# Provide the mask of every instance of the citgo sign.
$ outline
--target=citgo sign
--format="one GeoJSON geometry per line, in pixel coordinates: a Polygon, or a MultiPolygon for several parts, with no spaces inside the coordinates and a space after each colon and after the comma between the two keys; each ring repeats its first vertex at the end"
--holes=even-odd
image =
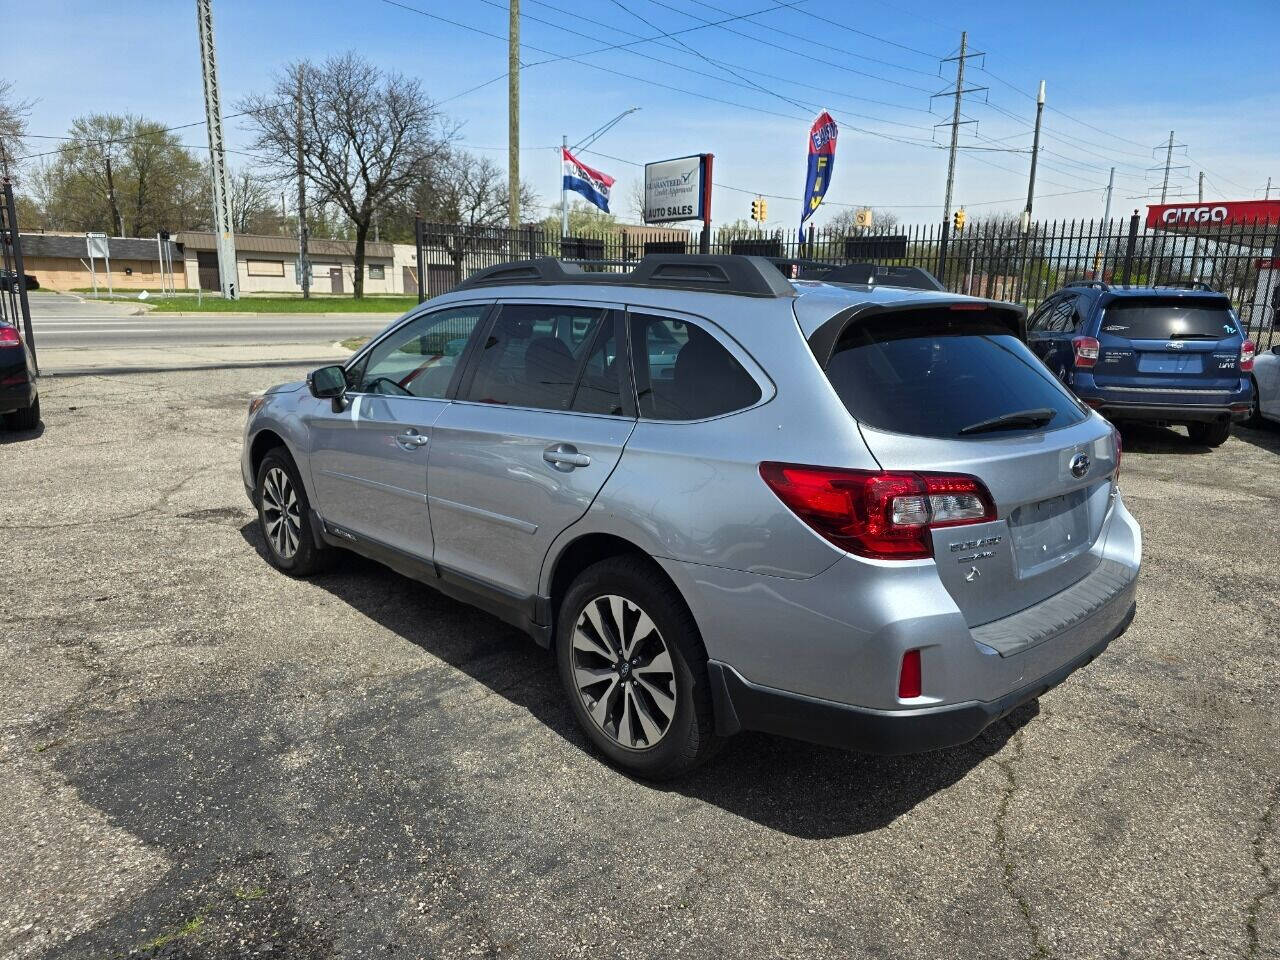
{"type": "Polygon", "coordinates": [[[1168,229],[1180,227],[1206,227],[1271,224],[1280,223],[1280,200],[1259,200],[1255,201],[1227,201],[1208,203],[1149,205],[1146,221],[1147,228],[1168,229]]]}

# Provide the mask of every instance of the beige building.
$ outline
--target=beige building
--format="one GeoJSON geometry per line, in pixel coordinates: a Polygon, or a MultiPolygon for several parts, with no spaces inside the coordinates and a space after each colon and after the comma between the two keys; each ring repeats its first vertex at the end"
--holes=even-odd
{"type": "MultiPolygon", "coordinates": [[[[297,238],[240,234],[235,237],[238,287],[241,293],[296,293],[302,290],[297,270],[298,246],[297,238]]],[[[308,245],[308,255],[312,265],[311,288],[313,292],[351,295],[354,291],[354,241],[311,239],[308,245]]],[[[220,290],[215,235],[211,232],[181,232],[174,237],[182,249],[186,288],[220,290]]],[[[396,271],[397,259],[391,243],[369,241],[365,244],[364,293],[405,293],[404,279],[396,271]]]]}
{"type": "MultiPolygon", "coordinates": [[[[102,291],[125,291],[159,290],[164,279],[160,267],[160,242],[155,239],[129,238],[109,238],[110,270],[108,275],[108,262],[99,257],[90,263],[86,236],[82,234],[25,234],[21,236],[25,272],[35,277],[41,287],[57,290],[90,290],[96,285],[102,291]]],[[[177,247],[170,241],[170,254],[180,287],[182,259],[177,247]]]]}

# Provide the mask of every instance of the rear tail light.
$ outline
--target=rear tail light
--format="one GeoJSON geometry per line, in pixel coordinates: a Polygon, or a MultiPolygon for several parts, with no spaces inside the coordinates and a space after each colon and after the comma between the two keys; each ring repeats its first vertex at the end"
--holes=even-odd
{"type": "Polygon", "coordinates": [[[1252,340],[1245,340],[1241,347],[1239,362],[1239,368],[1241,372],[1251,372],[1254,367],[1254,362],[1256,351],[1256,347],[1252,340]]]}
{"type": "Polygon", "coordinates": [[[0,325],[0,346],[12,346],[21,345],[21,339],[16,328],[8,325],[0,325]]]}
{"type": "Polygon", "coordinates": [[[1098,340],[1092,337],[1080,336],[1072,340],[1076,368],[1090,368],[1094,367],[1099,357],[1100,349],[1100,344],[1098,340]]]}
{"type": "Polygon", "coordinates": [[[900,699],[919,698],[922,694],[921,650],[917,649],[906,651],[903,657],[900,672],[898,695],[900,699]]]}
{"type": "Polygon", "coordinates": [[[884,472],[816,467],[767,461],[760,465],[761,476],[779,499],[812,529],[839,548],[862,556],[883,559],[918,559],[933,556],[930,529],[987,522],[995,519],[995,508],[989,492],[979,480],[968,475],[903,472],[884,472]]]}

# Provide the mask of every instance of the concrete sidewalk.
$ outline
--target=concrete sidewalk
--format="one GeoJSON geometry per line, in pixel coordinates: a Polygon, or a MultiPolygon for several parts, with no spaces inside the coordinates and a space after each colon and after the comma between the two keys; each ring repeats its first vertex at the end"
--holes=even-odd
{"type": "Polygon", "coordinates": [[[207,370],[337,363],[351,356],[351,352],[336,343],[277,343],[269,344],[165,346],[141,346],[54,348],[39,350],[38,357],[41,375],[45,377],[61,377],[86,374],[102,375],[148,371],[207,370]]]}

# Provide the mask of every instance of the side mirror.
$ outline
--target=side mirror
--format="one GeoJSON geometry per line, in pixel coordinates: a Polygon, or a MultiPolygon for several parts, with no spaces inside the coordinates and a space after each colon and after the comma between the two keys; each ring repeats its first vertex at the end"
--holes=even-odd
{"type": "Polygon", "coordinates": [[[343,367],[339,365],[331,365],[313,371],[307,378],[308,387],[314,397],[324,399],[339,399],[344,395],[347,389],[346,373],[343,367]]]}

